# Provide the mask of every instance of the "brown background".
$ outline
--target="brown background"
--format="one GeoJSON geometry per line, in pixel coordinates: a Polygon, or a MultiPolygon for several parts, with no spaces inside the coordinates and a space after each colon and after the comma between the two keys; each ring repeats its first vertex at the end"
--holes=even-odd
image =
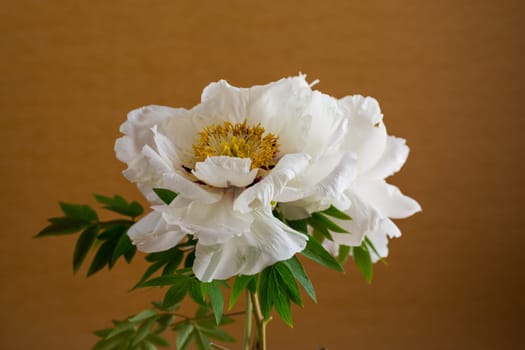
{"type": "Polygon", "coordinates": [[[398,223],[405,236],[393,242],[388,266],[377,265],[373,285],[367,285],[350,264],[345,276],[308,264],[308,270],[317,289],[319,305],[308,302],[304,309],[294,309],[295,327],[291,330],[278,320],[269,324],[270,349],[406,349],[514,349],[523,344],[524,315],[523,248],[525,241],[523,205],[524,117],[524,37],[525,7],[523,1],[444,1],[274,1],[270,2],[240,1],[2,1],[0,8],[0,188],[2,195],[0,257],[0,349],[88,349],[96,339],[89,331],[108,326],[111,318],[123,318],[146,307],[151,299],[160,297],[155,291],[126,292],[146,267],[138,258],[133,265],[118,264],[112,273],[104,272],[86,280],[84,268],[78,276],[72,276],[71,259],[75,237],[34,240],[30,238],[44,226],[47,218],[59,214],[57,200],[94,204],[91,193],[119,194],[142,201],[138,191],[119,174],[124,166],[114,158],[113,145],[127,112],[141,105],[154,104],[190,107],[198,102],[203,86],[222,77],[239,86],[265,83],[302,72],[322,81],[316,88],[338,97],[358,93],[374,96],[380,101],[390,133],[407,138],[412,150],[407,166],[391,180],[423,205],[423,213],[398,223]]]}

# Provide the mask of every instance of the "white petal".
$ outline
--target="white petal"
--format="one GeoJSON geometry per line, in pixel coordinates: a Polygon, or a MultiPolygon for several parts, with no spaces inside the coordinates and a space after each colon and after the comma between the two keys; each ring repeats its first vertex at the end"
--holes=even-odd
{"type": "Polygon", "coordinates": [[[225,190],[220,200],[213,203],[207,203],[193,200],[189,200],[180,195],[172,201],[168,207],[163,207],[164,217],[168,223],[178,225],[188,233],[194,234],[203,244],[210,245],[223,242],[234,236],[250,230],[250,226],[253,220],[252,215],[248,214],[242,214],[233,210],[233,199],[236,192],[232,189],[225,190]]]}
{"type": "Polygon", "coordinates": [[[383,179],[399,171],[406,161],[409,153],[409,149],[404,139],[391,136],[388,135],[385,149],[383,154],[376,164],[362,176],[378,179],[383,179]]]}
{"type": "Polygon", "coordinates": [[[220,200],[222,196],[222,190],[203,185],[200,185],[175,172],[165,173],[163,176],[159,187],[166,188],[178,193],[181,197],[209,204],[214,203],[220,200]]]}
{"type": "Polygon", "coordinates": [[[381,218],[380,213],[353,193],[349,191],[347,194],[351,202],[351,206],[344,211],[353,219],[349,220],[341,220],[333,218],[330,219],[350,233],[343,234],[337,233],[333,233],[334,242],[350,246],[357,246],[361,244],[365,236],[371,232],[375,231],[379,227],[381,218]]]}
{"type": "Polygon", "coordinates": [[[352,189],[362,198],[364,198],[384,216],[392,218],[405,218],[421,211],[420,205],[413,199],[402,194],[400,190],[395,186],[388,184],[383,180],[365,179],[360,178],[352,184],[352,189]]]}
{"type": "Polygon", "coordinates": [[[185,233],[177,226],[173,225],[169,225],[163,220],[161,212],[153,211],[144,217],[128,229],[128,234],[130,238],[139,250],[147,253],[154,252],[163,251],[171,248],[177,244],[185,237],[185,233]]]}
{"type": "Polygon", "coordinates": [[[346,109],[348,117],[348,131],[345,140],[345,149],[356,154],[358,161],[358,172],[361,173],[369,169],[376,164],[384,152],[387,136],[386,129],[382,121],[382,115],[377,102],[374,98],[356,95],[343,98],[339,101],[342,108],[346,109]]]}
{"type": "Polygon", "coordinates": [[[388,218],[381,219],[380,227],[376,230],[367,234],[367,236],[373,245],[374,245],[375,249],[379,255],[378,255],[373,251],[371,251],[371,254],[373,262],[377,262],[381,258],[386,258],[388,255],[388,237],[392,238],[401,236],[401,233],[395,224],[388,218]]]}
{"type": "Polygon", "coordinates": [[[270,214],[264,214],[257,212],[250,231],[232,238],[224,243],[210,246],[198,243],[196,251],[196,257],[193,268],[195,274],[201,281],[209,281],[217,279],[226,279],[237,274],[252,275],[277,262],[288,259],[305,248],[307,237],[289,228],[270,214]]]}
{"type": "Polygon", "coordinates": [[[221,80],[217,82],[209,84],[203,91],[201,97],[201,106],[199,109],[199,113],[209,119],[218,119],[224,121],[229,121],[233,123],[241,123],[248,117],[246,111],[246,106],[249,94],[247,89],[239,88],[232,86],[225,80],[221,80]]]}
{"type": "Polygon", "coordinates": [[[258,169],[250,170],[251,162],[251,158],[240,158],[224,156],[219,156],[217,157],[209,157],[203,162],[197,162],[193,174],[202,181],[212,186],[224,188],[232,186],[241,187],[245,187],[251,184],[257,175],[258,169]]]}
{"type": "Polygon", "coordinates": [[[327,197],[331,199],[338,198],[343,194],[345,190],[349,188],[355,177],[356,169],[355,169],[357,161],[355,157],[352,153],[345,153],[338,165],[321,181],[314,187],[313,192],[317,196],[322,197],[327,197]]]}
{"type": "Polygon", "coordinates": [[[241,212],[250,212],[250,205],[254,204],[257,206],[269,206],[273,200],[280,201],[283,199],[279,197],[285,189],[286,184],[300,173],[308,164],[310,157],[306,154],[288,154],[281,158],[269,175],[259,182],[243,191],[236,199],[234,205],[234,209],[241,212]]]}

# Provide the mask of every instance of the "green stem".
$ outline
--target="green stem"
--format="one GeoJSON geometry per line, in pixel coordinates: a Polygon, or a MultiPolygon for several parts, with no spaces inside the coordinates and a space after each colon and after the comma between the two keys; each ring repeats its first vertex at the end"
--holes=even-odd
{"type": "Polygon", "coordinates": [[[210,346],[215,349],[220,350],[229,350],[229,349],[225,347],[218,344],[212,343],[210,343],[210,346]]]}
{"type": "Polygon", "coordinates": [[[246,316],[244,333],[243,346],[243,350],[250,350],[250,343],[252,324],[253,310],[253,306],[250,294],[247,290],[246,295],[246,316]]]}
{"type": "Polygon", "coordinates": [[[266,327],[268,322],[271,321],[271,317],[265,319],[262,313],[259,300],[257,293],[250,292],[250,295],[254,310],[255,314],[255,319],[257,328],[256,337],[252,346],[252,350],[267,350],[266,345],[266,327]]]}

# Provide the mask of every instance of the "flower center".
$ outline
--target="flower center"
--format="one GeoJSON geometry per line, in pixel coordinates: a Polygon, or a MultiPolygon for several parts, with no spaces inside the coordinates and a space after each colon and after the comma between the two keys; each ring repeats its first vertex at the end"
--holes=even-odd
{"type": "Polygon", "coordinates": [[[225,156],[251,159],[251,169],[258,168],[268,169],[275,164],[275,157],[278,151],[278,137],[270,133],[263,137],[265,130],[260,124],[253,126],[248,126],[246,119],[245,122],[233,124],[227,121],[220,125],[212,125],[205,128],[199,132],[199,139],[192,147],[197,162],[203,162],[207,157],[218,156],[225,156]]]}

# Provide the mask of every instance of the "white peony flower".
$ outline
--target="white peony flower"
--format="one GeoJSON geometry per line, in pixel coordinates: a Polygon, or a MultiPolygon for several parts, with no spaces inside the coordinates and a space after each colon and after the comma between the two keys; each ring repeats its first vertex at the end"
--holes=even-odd
{"type": "Polygon", "coordinates": [[[419,204],[413,199],[402,194],[398,188],[385,182],[385,178],[400,170],[408,156],[409,150],[404,139],[388,136],[378,102],[373,98],[356,95],[339,99],[339,105],[344,111],[347,122],[345,141],[341,146],[343,150],[355,156],[355,165],[351,178],[346,178],[346,185],[343,191],[334,196],[312,196],[293,203],[286,203],[282,207],[287,216],[296,219],[304,218],[313,212],[324,209],[332,204],[352,217],[350,221],[333,219],[337,224],[353,234],[332,233],[334,241],[324,241],[325,247],[335,255],[338,255],[339,245],[356,246],[361,245],[363,238],[368,237],[379,255],[372,251],[372,259],[376,261],[388,255],[388,238],[398,237],[402,234],[390,218],[405,218],[421,210],[419,204]]]}
{"type": "MultiPolygon", "coordinates": [[[[280,80],[267,85],[248,88],[236,88],[223,81],[210,84],[203,92],[200,104],[191,109],[150,106],[131,111],[121,129],[125,135],[117,141],[115,146],[117,157],[129,166],[123,173],[129,180],[135,183],[153,205],[153,211],[129,229],[128,234],[140,250],[147,252],[161,251],[173,247],[189,233],[198,240],[193,270],[199,280],[225,279],[238,274],[252,275],[277,261],[286,260],[304,249],[307,237],[284,224],[272,215],[272,203],[295,202],[287,211],[309,211],[335,203],[341,205],[352,214],[359,208],[361,196],[368,194],[355,191],[353,183],[379,159],[368,145],[368,134],[348,129],[353,125],[349,119],[352,104],[312,90],[304,75],[280,80]],[[153,191],[154,188],[165,188],[177,193],[177,197],[168,205],[161,202],[153,191]],[[302,200],[310,206],[306,209],[299,206],[302,200]],[[359,158],[368,156],[378,158],[366,160],[359,158]]],[[[361,220],[370,221],[370,217],[357,215],[352,224],[359,228],[350,234],[353,240],[360,242],[367,231],[359,227],[361,220]]]]}

